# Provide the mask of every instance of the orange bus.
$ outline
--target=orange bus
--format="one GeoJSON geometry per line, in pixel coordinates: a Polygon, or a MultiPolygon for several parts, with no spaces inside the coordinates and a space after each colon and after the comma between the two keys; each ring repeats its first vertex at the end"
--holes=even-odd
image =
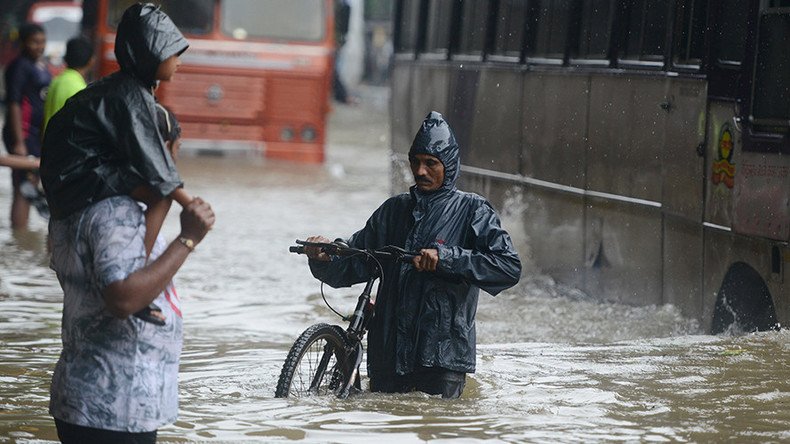
{"type": "MultiPolygon", "coordinates": [[[[315,163],[323,162],[334,53],[332,0],[155,0],[190,41],[190,48],[182,57],[182,65],[173,80],[162,84],[157,93],[158,99],[178,116],[184,135],[184,147],[202,150],[254,149],[263,151],[268,158],[315,163]]],[[[125,9],[137,0],[99,0],[96,4],[95,34],[99,45],[99,76],[118,70],[114,52],[115,29],[125,9]]]]}

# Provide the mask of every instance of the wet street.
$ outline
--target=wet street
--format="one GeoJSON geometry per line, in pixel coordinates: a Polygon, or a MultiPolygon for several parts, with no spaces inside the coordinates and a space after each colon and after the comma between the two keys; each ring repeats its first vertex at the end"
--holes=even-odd
{"type": "MultiPolygon", "coordinates": [[[[702,336],[695,322],[683,318],[671,307],[630,307],[598,303],[580,292],[557,285],[549,277],[530,274],[515,288],[494,298],[481,293],[478,320],[478,371],[469,380],[463,398],[452,402],[420,394],[383,395],[366,393],[346,400],[326,399],[283,400],[272,397],[281,365],[293,340],[312,322],[340,322],[322,302],[319,283],[310,277],[305,258],[287,253],[293,240],[315,234],[347,238],[389,194],[389,133],[386,100],[370,100],[357,107],[337,107],[332,115],[327,164],[319,166],[274,162],[243,154],[228,156],[184,156],[178,164],[189,192],[210,201],[217,215],[217,224],[177,276],[176,285],[183,300],[185,340],[180,373],[180,420],[159,430],[159,442],[269,442],[273,441],[336,442],[595,442],[789,442],[790,433],[790,334],[788,330],[735,337],[702,336]]],[[[47,412],[51,373],[60,350],[61,290],[49,266],[45,247],[46,223],[32,212],[29,232],[11,233],[8,220],[10,173],[0,169],[0,442],[44,442],[57,440],[54,425],[47,412]]],[[[330,302],[343,312],[353,309],[359,289],[324,289],[330,302]]],[[[178,214],[172,211],[163,232],[170,241],[178,232],[178,214]]]]}

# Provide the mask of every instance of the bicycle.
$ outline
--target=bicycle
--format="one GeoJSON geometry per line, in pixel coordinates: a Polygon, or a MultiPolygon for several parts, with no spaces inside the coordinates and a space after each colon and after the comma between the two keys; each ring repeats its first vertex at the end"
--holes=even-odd
{"type": "Polygon", "coordinates": [[[374,306],[370,299],[374,283],[378,280],[377,294],[383,281],[381,260],[398,260],[409,264],[417,254],[395,246],[388,246],[375,250],[363,250],[350,247],[340,240],[329,243],[320,243],[297,240],[297,245],[289,248],[290,253],[305,254],[305,247],[317,247],[329,255],[344,256],[365,256],[370,272],[370,277],[358,299],[353,314],[347,317],[342,315],[333,309],[324,298],[328,306],[345,321],[349,323],[345,330],[338,325],[319,323],[308,327],[296,340],[289,351],[280,374],[275,393],[277,398],[329,395],[333,394],[342,399],[348,397],[352,390],[361,391],[361,382],[359,370],[364,350],[362,342],[374,313],[374,306]]]}

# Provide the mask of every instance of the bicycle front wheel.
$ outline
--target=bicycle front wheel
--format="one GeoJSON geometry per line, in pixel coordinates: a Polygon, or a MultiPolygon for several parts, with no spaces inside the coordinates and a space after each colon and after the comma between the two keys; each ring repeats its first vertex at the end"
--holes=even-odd
{"type": "Polygon", "coordinates": [[[322,323],[313,325],[303,332],[293,345],[288,354],[280,375],[274,397],[298,397],[336,395],[348,380],[353,369],[349,368],[347,352],[349,344],[344,332],[340,327],[322,323]]]}

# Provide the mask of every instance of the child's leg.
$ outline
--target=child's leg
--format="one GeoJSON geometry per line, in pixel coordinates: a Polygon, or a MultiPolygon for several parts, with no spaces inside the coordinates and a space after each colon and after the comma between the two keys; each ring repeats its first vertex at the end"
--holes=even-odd
{"type": "MultiPolygon", "coordinates": [[[[166,216],[172,203],[171,199],[162,197],[150,187],[146,186],[139,186],[129,195],[133,198],[146,204],[147,208],[145,213],[146,225],[146,231],[144,239],[144,244],[146,252],[146,258],[150,255],[166,216]]],[[[145,321],[159,325],[165,325],[165,318],[160,308],[152,302],[149,306],[142,309],[133,315],[145,321]]]]}
{"type": "Polygon", "coordinates": [[[146,256],[150,255],[153,247],[172,203],[171,198],[158,198],[160,199],[150,204],[145,214],[146,222],[146,232],[144,242],[146,249],[146,256]]]}
{"type": "Polygon", "coordinates": [[[179,203],[182,207],[186,207],[192,200],[192,197],[182,188],[178,188],[168,196],[179,203]]]}
{"type": "Polygon", "coordinates": [[[134,199],[143,202],[148,207],[145,213],[146,223],[146,231],[144,239],[144,243],[146,251],[146,256],[150,255],[160,230],[163,224],[172,202],[171,198],[163,198],[151,188],[147,186],[139,186],[129,195],[134,199]]]}

